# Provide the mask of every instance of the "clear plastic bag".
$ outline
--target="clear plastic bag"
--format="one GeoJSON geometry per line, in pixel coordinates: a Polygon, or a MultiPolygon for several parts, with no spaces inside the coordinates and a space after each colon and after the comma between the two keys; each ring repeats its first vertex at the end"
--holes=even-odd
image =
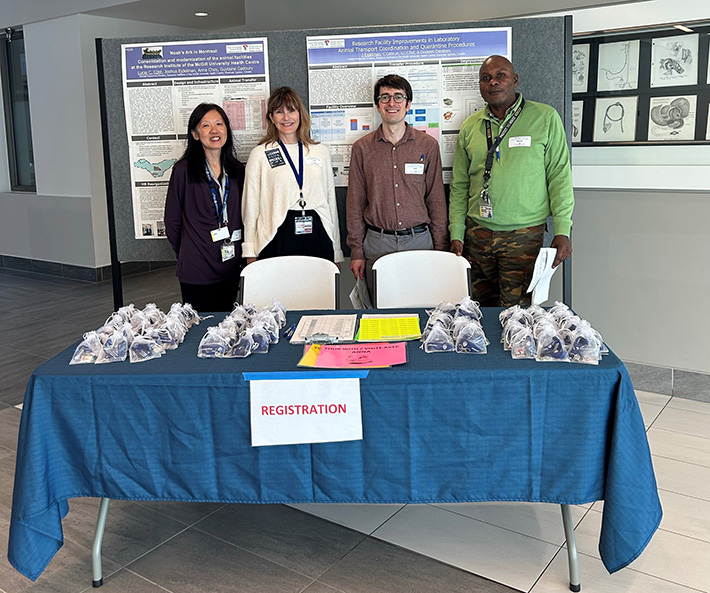
{"type": "Polygon", "coordinates": [[[453,320],[448,314],[443,313],[436,315],[432,315],[428,320],[422,333],[421,341],[425,341],[434,328],[439,328],[449,334],[451,331],[453,320]]]}
{"type": "Polygon", "coordinates": [[[286,323],[286,315],[287,311],[285,307],[282,302],[277,299],[273,299],[272,304],[265,308],[273,313],[280,328],[285,327],[286,323]]]}
{"type": "Polygon", "coordinates": [[[208,328],[198,347],[198,357],[203,358],[220,358],[225,356],[230,349],[230,343],[228,335],[218,327],[214,326],[208,328]]]}
{"type": "Polygon", "coordinates": [[[179,344],[183,342],[188,329],[183,318],[178,314],[168,313],[164,324],[161,330],[167,331],[170,337],[169,341],[163,340],[164,345],[165,344],[167,349],[173,349],[177,348],[179,344]]]}
{"type": "Polygon", "coordinates": [[[122,327],[116,330],[105,342],[95,362],[97,364],[114,362],[118,362],[126,360],[128,353],[128,349],[133,339],[133,333],[129,323],[125,323],[122,327]]]}
{"type": "Polygon", "coordinates": [[[450,332],[444,329],[441,325],[437,324],[432,327],[427,336],[423,341],[422,347],[426,353],[437,352],[448,352],[454,350],[454,343],[450,332]]]}
{"type": "Polygon", "coordinates": [[[585,326],[589,328],[593,334],[599,345],[600,355],[605,355],[609,354],[609,349],[599,332],[589,324],[586,320],[582,320],[582,326],[585,326]]]}
{"type": "Polygon", "coordinates": [[[440,303],[430,312],[430,316],[437,314],[442,313],[446,314],[453,318],[456,313],[457,308],[455,304],[451,302],[445,301],[440,303]]]}
{"type": "Polygon", "coordinates": [[[511,320],[506,325],[503,331],[502,338],[503,347],[505,351],[510,351],[517,335],[519,333],[524,330],[529,331],[532,335],[532,330],[526,325],[524,325],[515,320],[511,320]]]}
{"type": "Polygon", "coordinates": [[[129,348],[129,359],[131,363],[147,361],[162,356],[165,350],[156,340],[145,336],[136,336],[133,340],[129,348]]]}
{"type": "Polygon", "coordinates": [[[249,333],[253,341],[254,346],[252,352],[255,353],[268,353],[269,350],[270,340],[269,330],[261,323],[257,323],[251,328],[246,330],[245,333],[249,333]]]}
{"type": "Polygon", "coordinates": [[[130,322],[131,327],[135,335],[143,335],[151,326],[149,318],[141,311],[136,311],[132,318],[130,322]]]}
{"type": "Polygon", "coordinates": [[[515,305],[502,310],[499,314],[499,321],[501,326],[505,326],[512,316],[517,312],[521,310],[521,308],[519,305],[515,305]]]}
{"type": "Polygon", "coordinates": [[[147,303],[142,312],[146,318],[150,327],[159,327],[164,322],[165,318],[165,314],[159,309],[155,303],[147,303]]]}
{"type": "Polygon", "coordinates": [[[249,328],[244,332],[238,336],[234,344],[230,349],[226,357],[231,358],[245,358],[251,354],[254,350],[254,341],[249,328]]]}
{"type": "Polygon", "coordinates": [[[486,354],[487,350],[488,341],[480,324],[477,320],[471,319],[467,324],[463,326],[456,337],[455,348],[456,352],[463,353],[486,354]]]}
{"type": "Polygon", "coordinates": [[[101,339],[96,331],[91,331],[84,334],[83,339],[76,348],[69,365],[79,364],[94,364],[102,348],[101,339]]]}
{"type": "Polygon", "coordinates": [[[465,297],[458,303],[454,317],[455,319],[461,317],[473,318],[479,321],[482,317],[482,313],[478,302],[473,300],[469,297],[465,297]]]}
{"type": "Polygon", "coordinates": [[[550,325],[547,325],[539,331],[536,337],[536,361],[569,361],[563,339],[555,327],[550,325]]]}
{"type": "Polygon", "coordinates": [[[450,330],[455,342],[463,328],[467,326],[471,321],[478,323],[478,321],[474,318],[464,316],[454,317],[450,330]]]}
{"type": "Polygon", "coordinates": [[[265,309],[254,317],[253,321],[253,325],[262,325],[268,333],[270,343],[277,343],[279,340],[279,331],[280,327],[278,322],[276,319],[274,314],[271,310],[265,309]]]}
{"type": "Polygon", "coordinates": [[[511,341],[510,347],[511,357],[514,359],[536,359],[536,342],[531,329],[526,327],[521,327],[521,330],[515,334],[511,341]]]}
{"type": "Polygon", "coordinates": [[[568,350],[568,355],[571,362],[576,362],[590,364],[598,364],[601,358],[600,347],[591,327],[581,325],[575,331],[571,332],[571,344],[568,350]]]}
{"type": "Polygon", "coordinates": [[[119,308],[115,314],[121,318],[123,322],[130,322],[133,316],[136,312],[136,309],[133,303],[119,308]]]}
{"type": "Polygon", "coordinates": [[[199,325],[202,319],[192,306],[191,304],[187,303],[182,304],[178,303],[174,303],[171,307],[171,311],[177,311],[183,319],[188,329],[195,325],[199,325]]]}
{"type": "Polygon", "coordinates": [[[116,330],[116,326],[109,324],[105,324],[96,330],[97,335],[98,335],[102,345],[106,343],[116,330]]]}

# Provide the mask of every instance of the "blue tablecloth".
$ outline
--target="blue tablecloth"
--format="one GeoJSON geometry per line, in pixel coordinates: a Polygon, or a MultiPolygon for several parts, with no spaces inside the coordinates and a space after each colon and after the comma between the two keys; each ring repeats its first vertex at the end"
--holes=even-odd
{"type": "MultiPolygon", "coordinates": [[[[642,552],[660,523],[662,513],[642,417],[625,366],[612,352],[599,366],[512,360],[499,343],[501,331],[496,309],[485,309],[484,328],[491,343],[487,356],[449,353],[424,354],[416,341],[407,344],[409,363],[389,369],[373,369],[361,382],[363,441],[253,448],[250,443],[249,387],[242,372],[314,371],[295,368],[303,349],[282,340],[267,354],[241,359],[199,359],[196,348],[209,321],[191,329],[183,345],[159,359],[138,364],[68,365],[74,345],[33,372],[27,388],[20,428],[8,554],[12,566],[31,579],[37,578],[63,543],[62,520],[70,497],[106,497],[115,499],[271,503],[320,502],[421,503],[505,500],[576,504],[605,499],[599,550],[610,573],[628,565],[642,552]]],[[[301,314],[289,313],[289,323],[297,321],[301,314]]]]}

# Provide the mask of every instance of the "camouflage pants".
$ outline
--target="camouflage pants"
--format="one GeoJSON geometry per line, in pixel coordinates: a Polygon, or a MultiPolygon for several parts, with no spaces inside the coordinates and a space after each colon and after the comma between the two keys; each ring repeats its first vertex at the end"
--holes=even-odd
{"type": "Polygon", "coordinates": [[[525,292],[531,280],[536,258],[543,243],[545,224],[511,231],[492,231],[478,224],[472,218],[467,217],[463,254],[471,264],[472,288],[472,298],[484,306],[497,306],[508,307],[513,305],[530,306],[531,294],[525,292]]]}

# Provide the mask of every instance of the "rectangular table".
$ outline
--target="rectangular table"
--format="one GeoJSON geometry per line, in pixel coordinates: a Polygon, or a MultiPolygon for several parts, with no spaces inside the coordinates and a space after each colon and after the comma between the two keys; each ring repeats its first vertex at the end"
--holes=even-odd
{"type": "MultiPolygon", "coordinates": [[[[491,501],[521,501],[574,504],[605,500],[599,548],[602,560],[610,573],[625,567],[642,552],[660,523],[662,514],[642,416],[625,366],[612,352],[598,365],[513,360],[500,344],[499,309],[484,309],[483,326],[490,343],[488,354],[424,353],[417,342],[407,343],[409,363],[389,369],[373,369],[361,381],[363,436],[362,441],[253,448],[250,441],[249,386],[242,372],[263,372],[274,378],[283,370],[309,376],[315,371],[296,368],[303,349],[282,340],[267,354],[240,359],[199,359],[195,352],[206,327],[222,319],[222,315],[192,328],[182,346],[159,359],[138,364],[68,365],[75,344],[37,369],[31,376],[26,392],[20,428],[8,554],[12,566],[31,579],[37,578],[63,543],[62,520],[70,497],[93,497],[120,499],[260,503],[350,502],[371,503],[417,503],[491,501]]],[[[288,322],[297,322],[301,314],[290,312],[288,322]]]]}

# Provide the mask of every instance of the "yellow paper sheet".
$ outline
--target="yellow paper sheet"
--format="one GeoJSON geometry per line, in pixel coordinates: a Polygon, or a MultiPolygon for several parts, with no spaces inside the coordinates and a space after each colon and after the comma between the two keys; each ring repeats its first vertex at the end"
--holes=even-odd
{"type": "Polygon", "coordinates": [[[388,341],[411,340],[419,339],[421,335],[418,316],[405,316],[401,317],[363,318],[360,322],[359,336],[358,340],[361,342],[378,341],[388,341]]]}

